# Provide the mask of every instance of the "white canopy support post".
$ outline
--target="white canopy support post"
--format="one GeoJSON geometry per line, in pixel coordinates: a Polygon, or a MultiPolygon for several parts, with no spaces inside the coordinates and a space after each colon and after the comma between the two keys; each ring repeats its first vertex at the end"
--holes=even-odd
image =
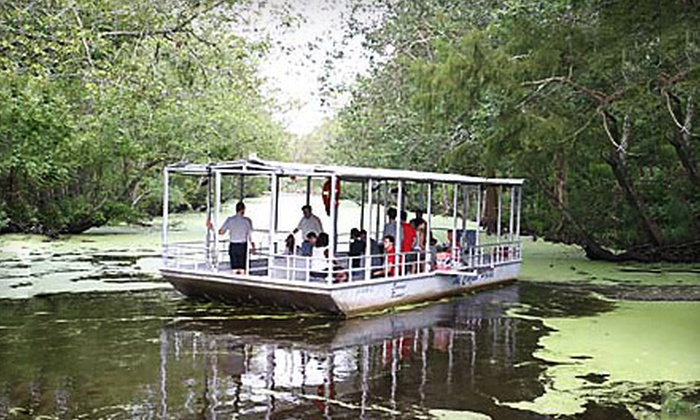
{"type": "Polygon", "coordinates": [[[481,219],[482,197],[482,187],[480,183],[477,187],[476,219],[476,223],[477,227],[476,232],[475,244],[477,255],[477,264],[482,266],[482,250],[480,246],[480,239],[481,219]]]}
{"type": "MultiPolygon", "coordinates": [[[[365,180],[361,181],[361,202],[360,223],[360,229],[364,229],[365,212],[366,190],[366,185],[364,181],[365,180]]],[[[371,205],[369,208],[371,209],[371,205]]]]}
{"type": "Polygon", "coordinates": [[[497,215],[496,234],[497,238],[497,242],[501,243],[501,236],[502,232],[501,229],[502,207],[502,197],[503,189],[502,185],[499,185],[498,188],[497,192],[498,196],[497,215]]]}
{"type": "Polygon", "coordinates": [[[387,210],[389,206],[389,195],[388,180],[384,180],[383,191],[384,216],[384,226],[386,225],[387,221],[387,210]]]}
{"type": "Polygon", "coordinates": [[[458,207],[459,184],[453,184],[453,227],[452,232],[451,255],[451,263],[453,268],[456,268],[458,266],[457,261],[458,261],[457,248],[457,229],[458,207]]]}
{"type": "Polygon", "coordinates": [[[461,242],[466,245],[462,250],[462,254],[466,255],[469,267],[473,267],[473,253],[474,249],[469,242],[469,238],[467,236],[468,224],[470,208],[471,186],[469,185],[463,185],[464,203],[463,225],[462,240],[461,242]]]}
{"type": "MultiPolygon", "coordinates": [[[[212,221],[212,173],[211,166],[207,166],[207,171],[206,199],[206,216],[207,220],[212,221]]],[[[213,232],[207,226],[205,236],[205,266],[211,267],[213,263],[212,252],[213,232]]]]}
{"type": "MultiPolygon", "coordinates": [[[[375,241],[380,242],[384,239],[380,237],[380,230],[381,210],[381,201],[382,197],[381,190],[381,180],[377,182],[377,199],[376,206],[375,229],[375,241]]],[[[370,193],[371,195],[371,190],[370,193]]],[[[367,236],[370,237],[372,236],[367,236]]]]}
{"type": "Polygon", "coordinates": [[[398,184],[397,209],[396,231],[395,246],[395,252],[398,256],[397,263],[399,267],[399,271],[400,275],[404,275],[405,263],[406,256],[402,255],[403,223],[401,215],[403,211],[403,191],[404,181],[399,179],[398,184]]]}
{"type": "Polygon", "coordinates": [[[169,174],[168,169],[166,166],[163,170],[164,187],[163,194],[162,227],[162,236],[161,240],[163,265],[167,267],[168,255],[168,237],[169,215],[169,174]]]}
{"type": "Polygon", "coordinates": [[[218,228],[220,224],[221,203],[222,199],[221,195],[222,191],[222,174],[218,170],[215,174],[215,206],[213,227],[214,245],[215,252],[214,253],[213,260],[214,268],[218,269],[219,265],[220,247],[219,243],[218,228]]]}
{"type": "Polygon", "coordinates": [[[502,204],[503,186],[499,184],[498,189],[498,200],[497,223],[497,238],[496,255],[496,259],[499,263],[501,259],[501,244],[502,240],[501,237],[502,233],[501,231],[502,209],[502,204]]]}
{"type": "Polygon", "coordinates": [[[331,219],[330,246],[330,268],[329,272],[332,274],[328,278],[328,283],[332,285],[333,277],[334,267],[333,261],[335,261],[335,256],[337,251],[336,247],[337,243],[337,209],[336,205],[337,195],[336,183],[339,181],[337,177],[334,173],[331,177],[330,199],[331,219]]]}
{"type": "Polygon", "coordinates": [[[509,230],[509,242],[513,241],[514,218],[515,212],[515,187],[511,185],[510,190],[510,207],[509,230]]]}
{"type": "Polygon", "coordinates": [[[270,193],[271,201],[269,222],[268,255],[268,277],[272,270],[274,259],[275,226],[275,211],[277,207],[277,202],[278,198],[275,192],[277,191],[278,175],[276,174],[271,174],[270,185],[270,193]]]}
{"type": "Polygon", "coordinates": [[[426,254],[425,263],[425,270],[426,272],[430,271],[431,257],[431,235],[432,221],[432,187],[433,185],[431,181],[428,185],[428,192],[427,207],[426,211],[427,215],[425,237],[425,250],[426,254]]]}
{"type": "MultiPolygon", "coordinates": [[[[365,280],[370,280],[371,276],[372,267],[371,248],[371,232],[367,232],[365,246],[365,260],[364,269],[365,267],[364,276],[365,280]]],[[[371,230],[372,224],[372,214],[373,196],[372,192],[373,188],[373,180],[370,178],[368,181],[368,201],[367,208],[369,209],[368,216],[368,229],[371,230]]],[[[364,189],[364,182],[363,187],[364,189]]]]}
{"type": "Polygon", "coordinates": [[[469,187],[466,185],[461,185],[461,188],[463,196],[463,210],[462,225],[462,229],[464,232],[467,228],[469,205],[468,198],[469,200],[469,187]]]}
{"type": "MultiPolygon", "coordinates": [[[[276,183],[275,184],[275,197],[277,197],[274,210],[274,230],[275,234],[278,231],[279,227],[279,202],[280,202],[279,198],[280,188],[283,178],[279,177],[276,183]]],[[[275,247],[277,245],[276,241],[275,243],[275,247]]],[[[277,249],[275,249],[275,254],[277,251],[277,249]]]]}

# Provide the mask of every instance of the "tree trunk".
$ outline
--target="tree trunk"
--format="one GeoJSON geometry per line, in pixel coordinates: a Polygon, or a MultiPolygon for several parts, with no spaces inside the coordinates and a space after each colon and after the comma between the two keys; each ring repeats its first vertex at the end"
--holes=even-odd
{"type": "Polygon", "coordinates": [[[695,113],[694,98],[689,96],[687,102],[685,116],[682,113],[680,100],[674,95],[668,92],[664,92],[667,99],[667,104],[674,122],[678,129],[674,134],[668,137],[668,140],[674,148],[682,166],[690,181],[700,188],[700,176],[695,159],[691,141],[693,124],[695,113]],[[683,125],[678,127],[682,121],[683,125]]]}
{"type": "MultiPolygon", "coordinates": [[[[567,175],[565,154],[561,150],[557,150],[555,154],[554,161],[555,168],[554,169],[555,180],[554,185],[554,193],[558,202],[559,202],[566,206],[566,193],[567,175]]],[[[554,229],[554,236],[561,236],[561,233],[564,227],[564,218],[562,217],[554,229]]]]}
{"type": "Polygon", "coordinates": [[[486,196],[484,202],[484,208],[482,221],[486,228],[487,235],[494,235],[497,231],[498,207],[498,191],[497,187],[486,187],[486,196]]]}
{"type": "Polygon", "coordinates": [[[619,134],[616,119],[610,114],[604,111],[603,116],[607,131],[615,145],[616,149],[606,154],[605,159],[610,166],[617,182],[621,188],[628,203],[631,206],[642,221],[642,226],[645,233],[654,246],[660,246],[664,243],[660,228],[648,214],[645,203],[641,195],[639,194],[630,177],[626,161],[626,149],[631,137],[631,123],[628,115],[625,116],[622,135],[619,134]]]}

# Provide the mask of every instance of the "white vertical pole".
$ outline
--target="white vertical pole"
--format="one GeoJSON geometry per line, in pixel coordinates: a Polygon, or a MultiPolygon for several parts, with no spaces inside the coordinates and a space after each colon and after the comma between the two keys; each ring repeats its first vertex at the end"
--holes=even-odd
{"type": "Polygon", "coordinates": [[[384,210],[384,225],[386,225],[387,219],[387,211],[389,204],[388,196],[389,196],[388,180],[384,180],[384,189],[383,193],[384,197],[383,196],[384,210]]]}
{"type": "Polygon", "coordinates": [[[481,216],[482,200],[482,187],[480,183],[477,187],[477,201],[476,216],[476,220],[477,228],[475,241],[477,256],[477,264],[481,265],[481,259],[482,251],[480,247],[479,248],[480,242],[481,216]]]}
{"type": "Polygon", "coordinates": [[[397,253],[398,257],[396,261],[399,268],[399,274],[401,275],[405,274],[404,271],[405,264],[404,263],[405,256],[401,255],[402,249],[402,242],[403,238],[401,214],[403,210],[403,187],[404,181],[400,180],[398,183],[397,212],[396,229],[395,248],[399,251],[395,253],[397,253]]]}
{"type": "MultiPolygon", "coordinates": [[[[380,214],[381,208],[381,180],[377,182],[377,200],[376,207],[375,230],[375,238],[379,243],[384,239],[380,237],[380,228],[381,212],[380,214]]],[[[371,190],[370,193],[371,195],[371,190]]]]}
{"type": "Polygon", "coordinates": [[[277,186],[278,178],[277,174],[272,174],[271,177],[270,190],[271,202],[269,220],[268,257],[268,276],[270,276],[272,271],[273,261],[274,263],[273,251],[275,232],[275,211],[277,207],[277,200],[278,198],[276,194],[277,190],[277,186]]]}
{"type": "Polygon", "coordinates": [[[515,201],[515,187],[511,185],[510,190],[510,207],[509,230],[509,242],[513,242],[514,217],[515,201]]]}
{"type": "Polygon", "coordinates": [[[517,218],[516,233],[516,237],[519,241],[520,237],[521,227],[521,220],[522,200],[522,185],[518,187],[517,209],[517,218]]]}
{"type": "Polygon", "coordinates": [[[453,184],[453,230],[452,234],[451,255],[451,263],[453,268],[458,267],[457,260],[458,257],[457,252],[457,232],[458,202],[459,184],[453,184]]]}
{"type": "MultiPolygon", "coordinates": [[[[367,208],[369,209],[368,216],[368,231],[366,236],[365,253],[365,265],[364,263],[365,271],[364,276],[366,281],[371,278],[372,265],[371,250],[371,243],[372,213],[373,197],[372,193],[373,185],[373,180],[369,178],[368,183],[368,187],[367,208]]],[[[363,187],[364,189],[364,182],[363,187]]]]}
{"type": "MultiPolygon", "coordinates": [[[[336,184],[338,181],[337,175],[333,174],[331,177],[330,202],[330,206],[331,212],[330,216],[331,220],[330,243],[330,267],[330,272],[333,273],[333,261],[335,260],[337,236],[337,211],[336,202],[337,198],[336,189],[336,184]]],[[[332,283],[333,277],[331,274],[328,279],[328,283],[332,283]]]]}
{"type": "MultiPolygon", "coordinates": [[[[365,212],[366,192],[366,185],[364,181],[364,179],[361,183],[361,203],[360,224],[360,229],[364,229],[365,212]]],[[[370,210],[371,213],[371,206],[369,206],[370,210]]]]}
{"type": "Polygon", "coordinates": [[[501,227],[502,213],[502,204],[503,186],[499,184],[498,193],[498,203],[497,226],[497,236],[496,257],[496,262],[500,262],[502,259],[501,247],[502,237],[501,239],[502,231],[501,227]]]}
{"type": "Polygon", "coordinates": [[[162,236],[161,240],[162,251],[163,265],[167,265],[167,261],[168,237],[169,213],[169,173],[167,167],[163,171],[164,182],[162,220],[162,236]]]}
{"type": "Polygon", "coordinates": [[[430,245],[432,222],[432,181],[428,185],[428,191],[427,212],[427,216],[425,238],[425,253],[426,251],[425,260],[425,270],[426,272],[430,270],[431,256],[430,249],[431,243],[430,245]]]}
{"type": "Polygon", "coordinates": [[[469,197],[469,190],[467,185],[461,185],[461,189],[463,194],[463,205],[464,203],[463,210],[462,227],[463,231],[467,229],[468,213],[469,209],[469,205],[468,201],[469,197]]]}
{"type": "Polygon", "coordinates": [[[219,243],[218,228],[220,225],[221,199],[222,175],[218,170],[215,174],[215,207],[213,229],[214,241],[215,247],[213,262],[216,271],[219,266],[219,247],[220,249],[219,243]]]}
{"type": "Polygon", "coordinates": [[[498,204],[497,225],[497,240],[500,244],[501,240],[501,228],[502,206],[502,194],[503,190],[502,185],[499,185],[498,192],[498,204]]]}

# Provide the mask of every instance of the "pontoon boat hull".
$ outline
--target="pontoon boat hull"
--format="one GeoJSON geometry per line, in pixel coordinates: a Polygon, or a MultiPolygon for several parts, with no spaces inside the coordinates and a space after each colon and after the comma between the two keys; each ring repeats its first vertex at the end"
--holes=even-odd
{"type": "Polygon", "coordinates": [[[348,316],[414,303],[434,300],[447,296],[460,294],[476,289],[514,281],[520,269],[520,261],[463,272],[435,272],[420,274],[399,278],[386,278],[335,284],[276,280],[250,276],[236,275],[220,272],[207,272],[177,268],[165,268],[161,270],[164,277],[179,291],[188,296],[236,304],[259,305],[330,313],[348,316]]]}

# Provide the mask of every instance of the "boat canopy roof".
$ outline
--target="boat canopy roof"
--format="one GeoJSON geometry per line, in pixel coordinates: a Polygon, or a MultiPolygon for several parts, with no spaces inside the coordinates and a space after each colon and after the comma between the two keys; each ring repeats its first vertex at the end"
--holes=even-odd
{"type": "Polygon", "coordinates": [[[470,184],[523,185],[523,179],[503,178],[488,178],[444,173],[415,171],[407,170],[313,164],[295,163],[263,160],[255,158],[241,160],[204,164],[177,163],[166,166],[166,171],[198,176],[205,176],[214,172],[254,175],[304,176],[319,177],[330,177],[334,175],[342,180],[357,181],[372,179],[403,181],[470,184]]]}

